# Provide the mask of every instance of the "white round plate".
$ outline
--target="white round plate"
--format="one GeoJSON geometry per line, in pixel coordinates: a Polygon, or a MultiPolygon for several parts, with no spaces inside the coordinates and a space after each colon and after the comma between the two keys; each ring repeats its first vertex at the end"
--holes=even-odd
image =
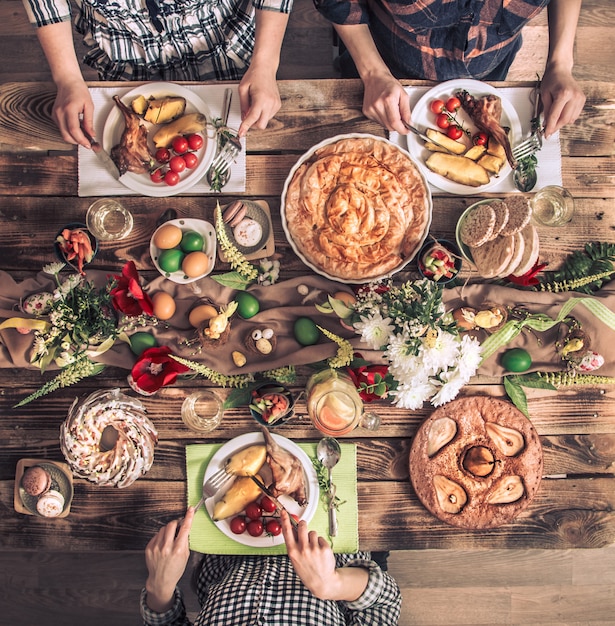
{"type": "MultiPolygon", "coordinates": [[[[199,161],[198,165],[193,169],[180,174],[180,182],[174,186],[169,186],[163,182],[157,183],[152,182],[148,173],[140,174],[129,172],[120,177],[119,181],[130,189],[146,196],[157,197],[165,197],[179,194],[185,192],[201,180],[212,162],[215,150],[215,142],[213,137],[209,135],[207,127],[201,134],[205,141],[205,146],[198,151],[199,161]]],[[[161,98],[167,96],[173,96],[184,97],[186,101],[185,113],[201,113],[211,120],[211,113],[206,103],[193,92],[183,86],[172,83],[161,82],[142,85],[128,92],[121,97],[123,103],[130,107],[130,103],[138,96],[161,98]]],[[[124,117],[117,105],[113,102],[113,107],[105,123],[103,131],[102,144],[105,150],[110,154],[112,147],[118,144],[125,127],[124,117]]],[[[153,125],[142,120],[142,124],[148,128],[148,137],[152,154],[156,151],[151,138],[161,125],[153,125]]]]}
{"type": "Polygon", "coordinates": [[[463,222],[469,214],[471,212],[477,207],[484,204],[488,204],[494,201],[493,197],[487,199],[481,200],[467,207],[460,217],[457,222],[455,234],[457,244],[463,257],[472,264],[474,264],[471,248],[460,239],[460,229],[463,222]]]}
{"type": "MultiPolygon", "coordinates": [[[[466,90],[476,98],[490,94],[496,95],[501,98],[502,106],[501,126],[510,127],[509,139],[513,145],[520,140],[522,133],[522,127],[516,111],[512,105],[498,90],[486,83],[470,79],[458,79],[444,82],[426,92],[412,109],[412,122],[414,126],[424,133],[428,128],[440,131],[436,124],[435,117],[429,107],[432,100],[439,99],[446,100],[454,95],[458,90],[466,90]]],[[[458,195],[472,195],[489,190],[504,180],[512,171],[510,165],[506,161],[497,177],[491,176],[489,183],[478,187],[467,186],[450,180],[445,177],[435,173],[425,166],[425,162],[431,153],[425,146],[425,142],[411,132],[406,138],[409,153],[416,159],[429,182],[443,191],[458,195]]],[[[458,113],[458,117],[473,134],[477,129],[467,114],[461,108],[458,113]]],[[[466,137],[467,148],[471,146],[470,140],[466,137]]]]}
{"type": "Polygon", "coordinates": [[[157,228],[150,240],[150,255],[155,266],[161,275],[178,284],[187,284],[198,280],[210,274],[214,268],[216,253],[216,235],[215,230],[212,224],[204,220],[187,218],[180,218],[164,222],[161,226],[157,228]],[[207,254],[209,261],[208,270],[200,276],[192,277],[186,276],[183,271],[179,270],[175,272],[165,272],[159,265],[158,260],[161,250],[153,243],[156,232],[165,225],[174,225],[180,228],[183,232],[192,231],[198,232],[203,237],[204,243],[202,251],[207,254]]]}
{"type": "MultiPolygon", "coordinates": [[[[309,523],[315,514],[320,498],[319,486],[316,472],[310,459],[302,449],[289,439],[276,434],[272,434],[276,443],[299,459],[303,467],[306,479],[308,504],[304,507],[300,507],[290,496],[283,495],[278,498],[288,511],[309,523]]],[[[213,474],[225,465],[226,460],[235,453],[247,447],[264,443],[263,435],[259,433],[246,433],[227,442],[214,454],[205,471],[204,482],[213,474]]],[[[253,537],[246,532],[240,535],[235,534],[231,531],[229,518],[214,523],[225,535],[237,542],[247,546],[256,547],[270,547],[284,543],[283,534],[274,537],[264,534],[259,537],[253,537]]],[[[221,492],[214,497],[207,500],[206,505],[208,513],[212,516],[215,503],[225,495],[221,492]]]]}
{"type": "Polygon", "coordinates": [[[384,138],[366,134],[355,133],[338,135],[318,143],[305,153],[291,169],[286,179],[281,197],[281,217],[284,233],[294,252],[302,261],[306,265],[315,272],[333,281],[342,281],[349,284],[363,284],[367,280],[372,281],[381,280],[402,270],[413,260],[423,244],[428,234],[432,219],[433,206],[431,193],[423,169],[414,157],[406,150],[384,138]],[[297,170],[305,161],[309,160],[316,151],[328,145],[347,139],[370,138],[389,143],[405,155],[417,168],[418,175],[421,177],[426,189],[428,200],[428,216],[423,234],[417,243],[414,251],[399,265],[391,271],[384,275],[360,279],[350,279],[330,274],[324,269],[307,259],[297,247],[288,227],[285,209],[288,188],[297,170]]]}

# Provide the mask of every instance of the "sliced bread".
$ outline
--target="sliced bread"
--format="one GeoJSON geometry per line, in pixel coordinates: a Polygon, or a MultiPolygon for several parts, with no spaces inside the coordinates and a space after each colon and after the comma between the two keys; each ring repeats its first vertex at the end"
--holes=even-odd
{"type": "Polygon", "coordinates": [[[521,231],[512,235],[514,248],[511,259],[508,265],[499,275],[499,277],[503,278],[513,273],[518,266],[523,256],[525,247],[525,241],[521,231]]]}
{"type": "Polygon", "coordinates": [[[509,218],[509,211],[508,207],[504,201],[495,199],[489,205],[495,210],[496,220],[492,237],[493,239],[503,232],[502,231],[508,222],[509,218]]]}
{"type": "Polygon", "coordinates": [[[485,243],[478,247],[471,248],[472,256],[478,272],[483,278],[491,278],[499,276],[509,265],[514,253],[515,245],[513,236],[500,236],[494,239],[485,243]]]}
{"type": "Polygon", "coordinates": [[[525,244],[524,253],[521,260],[512,274],[516,276],[522,276],[528,272],[533,268],[539,257],[539,238],[537,230],[531,222],[521,231],[525,244]]]}
{"type": "Polygon", "coordinates": [[[461,224],[459,234],[461,241],[472,248],[481,246],[492,238],[494,228],[496,221],[496,215],[494,210],[490,204],[484,204],[476,207],[468,213],[461,224]]]}
{"type": "Polygon", "coordinates": [[[505,201],[509,211],[509,218],[506,224],[499,233],[502,235],[511,235],[522,230],[530,221],[531,215],[531,208],[528,200],[524,196],[518,195],[507,199],[505,201]]]}

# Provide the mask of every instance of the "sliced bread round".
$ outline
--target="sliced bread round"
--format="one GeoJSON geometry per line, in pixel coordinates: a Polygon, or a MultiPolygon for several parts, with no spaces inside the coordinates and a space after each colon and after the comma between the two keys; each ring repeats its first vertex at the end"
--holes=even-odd
{"type": "Polygon", "coordinates": [[[508,207],[504,201],[495,199],[489,205],[495,210],[496,219],[493,231],[492,238],[493,239],[499,235],[505,227],[508,222],[509,218],[509,211],[508,207]]]}
{"type": "Polygon", "coordinates": [[[483,204],[476,207],[467,214],[460,226],[459,235],[462,242],[471,247],[477,247],[482,245],[491,239],[496,220],[496,215],[494,210],[490,204],[483,204]]]}
{"type": "Polygon", "coordinates": [[[524,254],[525,244],[524,238],[521,231],[512,235],[514,248],[511,259],[508,265],[499,275],[499,277],[503,278],[513,273],[518,266],[524,254]]]}
{"type": "Polygon", "coordinates": [[[471,248],[472,256],[475,265],[480,275],[485,278],[491,278],[499,276],[508,266],[513,256],[515,246],[513,236],[499,236],[495,239],[489,241],[478,247],[471,248]]]}
{"type": "Polygon", "coordinates": [[[505,201],[509,211],[509,218],[506,224],[499,233],[502,235],[511,235],[522,230],[530,221],[531,215],[531,208],[528,200],[524,196],[518,195],[507,199],[505,201]]]}
{"type": "Polygon", "coordinates": [[[539,257],[539,238],[537,230],[531,222],[521,231],[525,244],[524,253],[522,258],[513,274],[515,276],[522,276],[528,272],[533,268],[539,257]]]}

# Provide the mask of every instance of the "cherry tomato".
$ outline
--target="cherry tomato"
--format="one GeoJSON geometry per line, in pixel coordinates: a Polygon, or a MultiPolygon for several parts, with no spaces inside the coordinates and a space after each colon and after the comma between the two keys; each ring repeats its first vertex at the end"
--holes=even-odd
{"type": "Polygon", "coordinates": [[[189,142],[184,136],[178,136],[173,139],[172,143],[172,147],[174,151],[178,154],[183,154],[188,151],[189,147],[189,142]]]}
{"type": "Polygon", "coordinates": [[[193,169],[198,163],[198,159],[197,155],[193,152],[186,152],[186,153],[182,155],[188,169],[193,169]]]}
{"type": "Polygon", "coordinates": [[[266,530],[267,534],[274,536],[280,535],[282,531],[281,523],[276,519],[272,519],[267,522],[266,526],[266,530]]]}
{"type": "Polygon", "coordinates": [[[264,530],[263,522],[260,520],[251,520],[247,525],[247,530],[250,535],[254,537],[258,537],[262,535],[264,530]]]}
{"type": "Polygon", "coordinates": [[[164,175],[164,181],[167,185],[172,186],[173,186],[177,185],[180,179],[179,174],[173,171],[169,170],[164,175]]]}
{"type": "Polygon", "coordinates": [[[473,144],[476,145],[487,145],[488,141],[488,136],[485,132],[480,132],[473,136],[473,144]]]}
{"type": "Polygon", "coordinates": [[[198,134],[190,134],[187,138],[188,143],[190,150],[198,150],[202,148],[204,144],[204,141],[202,136],[198,134]]]}
{"type": "Polygon", "coordinates": [[[444,113],[442,113],[437,116],[436,121],[437,126],[442,129],[448,129],[451,123],[449,117],[444,113]]]}
{"type": "Polygon", "coordinates": [[[459,126],[453,125],[447,129],[447,133],[446,133],[449,138],[455,140],[459,139],[463,134],[462,130],[459,126]]]}
{"type": "Polygon", "coordinates": [[[252,520],[258,520],[262,515],[262,509],[260,505],[256,502],[252,502],[246,506],[245,511],[245,515],[252,520]]]}
{"type": "Polygon", "coordinates": [[[160,183],[164,180],[165,176],[165,172],[162,168],[158,168],[156,169],[150,173],[150,178],[152,182],[156,183],[160,183]]]}
{"type": "Polygon", "coordinates": [[[179,173],[183,172],[186,168],[186,162],[183,156],[177,155],[171,158],[169,162],[169,167],[172,172],[179,173]]]}
{"type": "Polygon", "coordinates": [[[446,104],[446,108],[450,113],[457,111],[461,106],[461,102],[459,98],[455,97],[452,97],[447,100],[446,104]]]}
{"type": "Polygon", "coordinates": [[[237,516],[232,519],[230,523],[230,527],[231,531],[235,534],[242,534],[246,529],[246,522],[244,516],[237,516]]]}
{"type": "Polygon", "coordinates": [[[170,159],[171,155],[170,151],[166,148],[160,148],[155,152],[155,157],[158,162],[163,164],[167,163],[170,159]]]}
{"type": "Polygon", "coordinates": [[[275,504],[269,497],[265,496],[263,496],[260,502],[260,505],[263,510],[264,511],[268,513],[273,513],[277,508],[275,504]]]}
{"type": "Polygon", "coordinates": [[[442,113],[445,108],[445,104],[442,100],[438,99],[433,101],[432,101],[430,105],[430,108],[433,113],[437,115],[441,113],[442,113]]]}

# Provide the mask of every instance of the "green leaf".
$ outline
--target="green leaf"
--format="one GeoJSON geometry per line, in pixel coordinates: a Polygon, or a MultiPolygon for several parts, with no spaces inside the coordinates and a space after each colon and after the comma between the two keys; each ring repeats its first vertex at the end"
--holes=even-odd
{"type": "Polygon", "coordinates": [[[333,312],[333,308],[327,301],[326,303],[320,304],[317,303],[314,305],[317,310],[322,313],[327,314],[331,313],[333,312]]]}
{"type": "Polygon", "coordinates": [[[526,395],[521,386],[515,381],[511,379],[514,377],[504,377],[504,386],[508,396],[512,402],[525,416],[529,418],[529,414],[526,395]]]}
{"type": "Polygon", "coordinates": [[[518,385],[533,388],[551,390],[558,390],[555,386],[542,378],[537,373],[529,373],[531,374],[509,376],[507,378],[518,385]]]}
{"type": "Polygon", "coordinates": [[[234,271],[236,272],[230,272],[223,274],[210,276],[220,284],[227,287],[238,290],[246,290],[248,286],[252,284],[253,281],[246,279],[241,273],[234,271]]]}
{"type": "Polygon", "coordinates": [[[342,319],[346,319],[350,317],[353,313],[353,309],[349,308],[342,300],[336,299],[331,296],[328,296],[328,300],[334,312],[342,319]]]}
{"type": "Polygon", "coordinates": [[[251,400],[251,388],[236,388],[232,389],[223,404],[223,409],[228,409],[249,404],[251,400]]]}

